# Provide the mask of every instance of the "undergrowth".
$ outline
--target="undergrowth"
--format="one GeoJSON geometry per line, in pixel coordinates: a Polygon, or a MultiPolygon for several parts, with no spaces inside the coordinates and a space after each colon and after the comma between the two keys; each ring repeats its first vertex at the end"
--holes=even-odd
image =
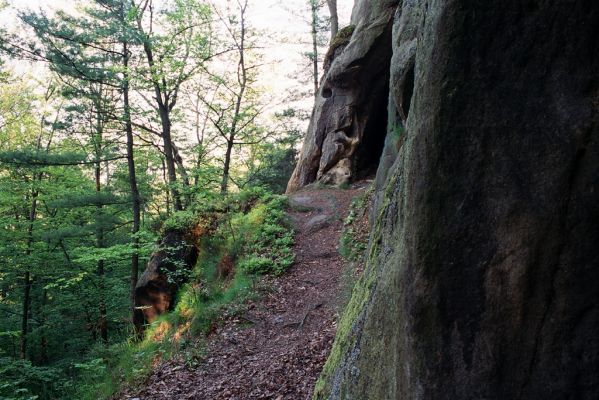
{"type": "MultiPolygon", "coordinates": [[[[142,384],[158,363],[175,357],[188,365],[196,365],[204,355],[204,339],[222,318],[240,313],[244,308],[244,303],[258,295],[259,276],[265,274],[282,274],[293,262],[293,231],[286,217],[287,197],[277,196],[258,190],[234,195],[217,207],[221,209],[215,229],[204,228],[199,244],[200,256],[188,282],[179,291],[177,304],[174,311],[160,317],[147,327],[143,341],[130,340],[110,347],[97,346],[88,362],[76,365],[79,382],[71,397],[86,400],[111,398],[126,388],[133,388],[142,384]]],[[[163,229],[193,229],[207,211],[197,209],[176,214],[163,223],[163,229]]]]}
{"type": "Polygon", "coordinates": [[[340,240],[339,251],[343,257],[350,261],[358,261],[364,254],[367,247],[369,230],[368,223],[368,206],[371,195],[370,191],[363,194],[353,199],[348,215],[345,219],[343,229],[340,240]]]}
{"type": "Polygon", "coordinates": [[[362,274],[370,230],[368,210],[370,209],[369,205],[372,200],[373,191],[369,190],[353,199],[350,205],[349,212],[345,220],[339,243],[339,252],[348,262],[348,267],[344,269],[341,281],[342,283],[339,298],[339,308],[344,309],[350,299],[352,291],[357,281],[358,277],[362,274]]]}

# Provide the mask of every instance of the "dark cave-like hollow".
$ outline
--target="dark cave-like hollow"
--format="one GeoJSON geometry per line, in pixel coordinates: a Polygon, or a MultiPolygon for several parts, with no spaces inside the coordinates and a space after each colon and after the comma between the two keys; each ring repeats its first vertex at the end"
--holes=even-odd
{"type": "Polygon", "coordinates": [[[369,109],[369,113],[364,130],[362,143],[361,143],[356,156],[354,176],[354,180],[359,180],[375,175],[377,170],[384,147],[388,128],[388,111],[389,87],[389,78],[384,78],[379,81],[369,97],[371,102],[369,109]]]}
{"type": "Polygon", "coordinates": [[[406,119],[409,113],[414,89],[415,75],[414,65],[413,64],[407,74],[406,79],[403,90],[402,97],[402,102],[401,106],[403,114],[406,119]]]}

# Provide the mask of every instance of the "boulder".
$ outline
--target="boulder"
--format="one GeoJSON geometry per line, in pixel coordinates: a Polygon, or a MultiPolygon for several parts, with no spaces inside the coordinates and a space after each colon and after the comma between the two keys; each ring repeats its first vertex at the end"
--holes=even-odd
{"type": "Polygon", "coordinates": [[[173,309],[177,291],[184,282],[197,261],[199,253],[196,235],[191,232],[184,232],[173,230],[165,233],[159,247],[152,255],[144,272],[139,279],[135,291],[134,323],[137,330],[141,334],[145,325],[154,321],[157,316],[173,309]]]}

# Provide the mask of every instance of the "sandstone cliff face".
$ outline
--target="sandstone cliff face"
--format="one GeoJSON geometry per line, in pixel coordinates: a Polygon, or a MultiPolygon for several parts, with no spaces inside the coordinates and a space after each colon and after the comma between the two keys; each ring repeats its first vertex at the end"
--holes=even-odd
{"type": "MultiPolygon", "coordinates": [[[[599,1],[550,2],[510,0],[492,3],[466,0],[404,0],[399,5],[359,0],[354,10],[354,21],[387,21],[394,12],[390,66],[390,94],[386,144],[377,177],[378,198],[366,269],[341,320],[335,344],[316,391],[315,398],[352,399],[599,399],[599,154],[599,1]]],[[[331,100],[320,99],[291,189],[328,174],[322,159],[329,159],[325,144],[334,124],[320,123],[331,100]]],[[[322,85],[337,84],[352,98],[356,92],[364,99],[376,85],[362,86],[360,80],[331,79],[333,71],[349,53],[343,52],[334,62],[322,85]]],[[[359,65],[369,65],[366,56],[359,65]]]]}
{"type": "Polygon", "coordinates": [[[340,184],[375,171],[383,147],[386,134],[387,98],[389,90],[389,68],[391,57],[391,41],[392,19],[399,0],[375,0],[377,1],[359,2],[355,6],[352,19],[353,33],[348,45],[333,52],[335,57],[323,78],[301,154],[299,163],[288,185],[288,191],[292,191],[318,180],[325,183],[340,184]]]}

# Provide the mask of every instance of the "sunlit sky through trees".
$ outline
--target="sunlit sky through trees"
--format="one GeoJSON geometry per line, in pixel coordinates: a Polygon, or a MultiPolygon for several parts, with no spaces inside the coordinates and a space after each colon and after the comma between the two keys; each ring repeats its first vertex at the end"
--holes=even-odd
{"type": "MultiPolygon", "coordinates": [[[[265,65],[260,73],[261,83],[265,90],[272,93],[276,96],[291,90],[295,90],[298,85],[297,77],[303,72],[308,76],[310,69],[310,64],[305,55],[311,48],[309,0],[250,0],[249,5],[248,19],[251,26],[261,32],[262,40],[261,46],[265,48],[265,65]]],[[[0,13],[0,25],[13,32],[22,30],[17,17],[17,12],[27,10],[42,10],[50,12],[61,9],[68,11],[85,4],[87,0],[5,0],[9,7],[0,13]]],[[[354,0],[338,0],[338,7],[341,27],[348,25],[354,0]]],[[[20,61],[9,63],[17,75],[30,73],[33,69],[35,75],[39,75],[41,66],[32,66],[25,62],[20,61]]],[[[236,4],[230,0],[213,0],[214,4],[226,7],[229,4],[236,4]]],[[[328,16],[328,11],[324,4],[321,12],[322,16],[328,16]]],[[[164,4],[167,0],[154,0],[156,5],[164,4]]]]}

